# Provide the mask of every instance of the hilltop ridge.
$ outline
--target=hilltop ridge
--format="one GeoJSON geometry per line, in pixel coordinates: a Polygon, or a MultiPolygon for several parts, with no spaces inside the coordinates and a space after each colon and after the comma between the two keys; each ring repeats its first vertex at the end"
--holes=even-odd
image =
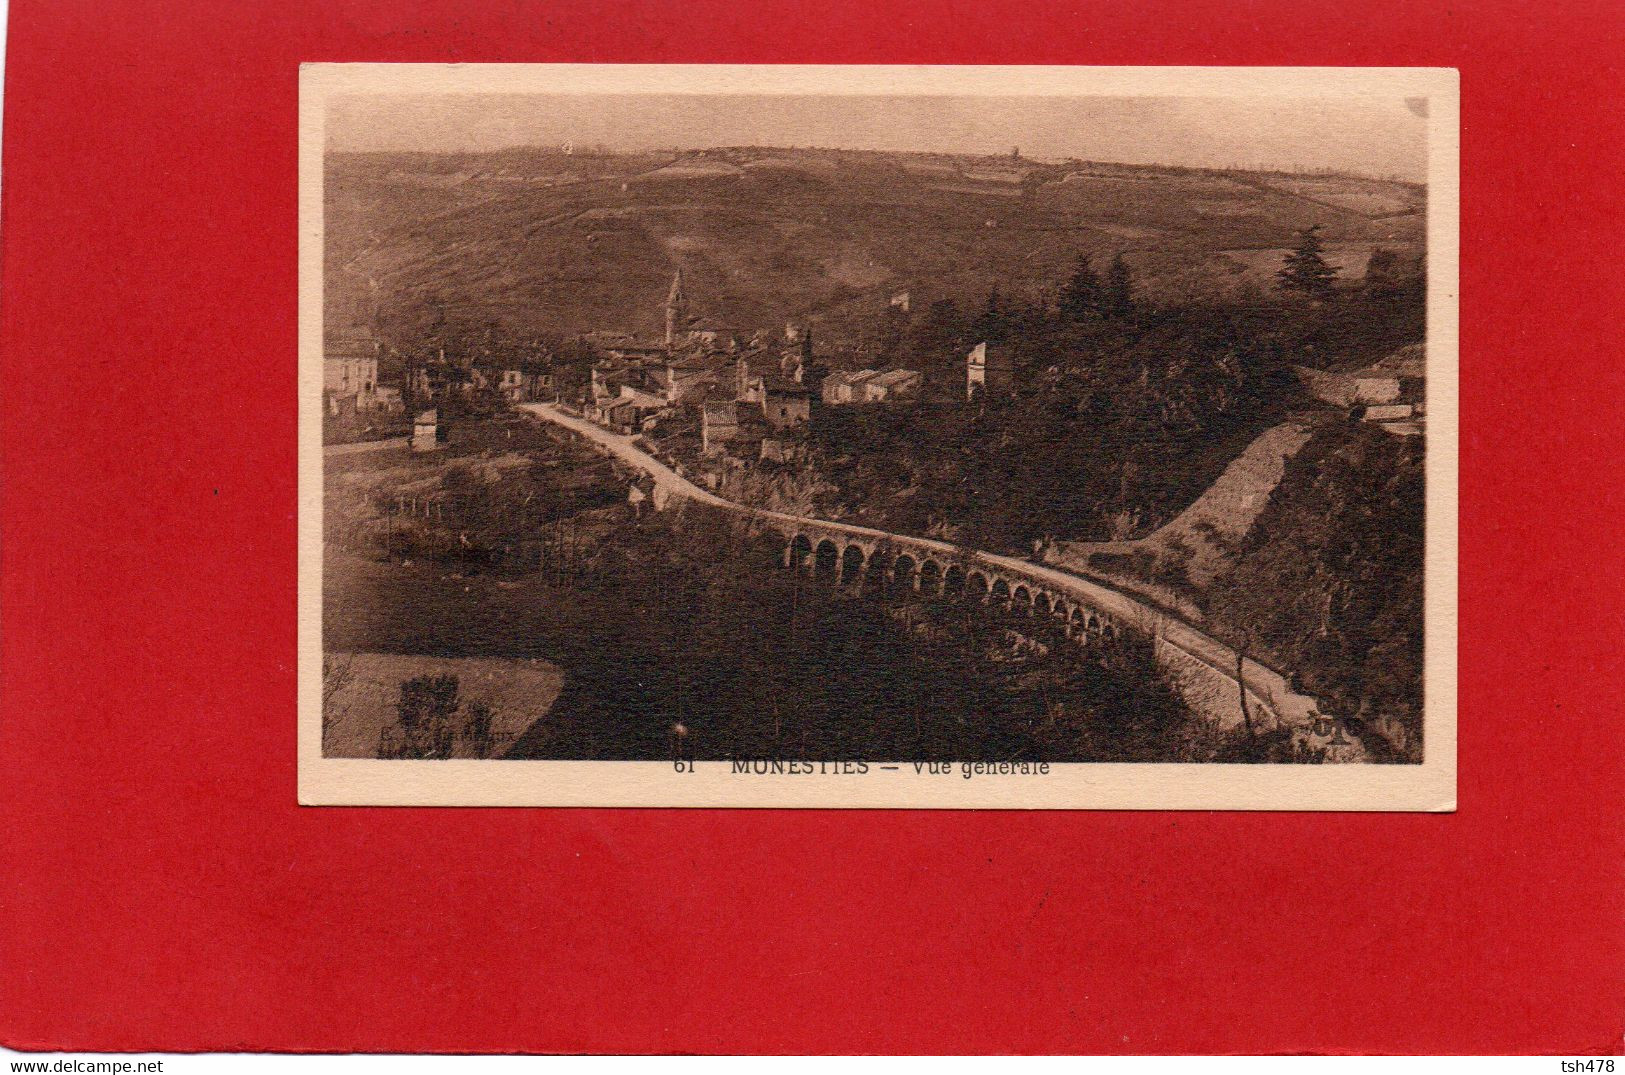
{"type": "Polygon", "coordinates": [[[1360,279],[1373,249],[1387,250],[1410,262],[1421,258],[1426,190],[1414,184],[1361,177],[879,151],[742,147],[673,153],[593,154],[526,148],[467,154],[365,153],[330,155],[326,164],[327,318],[329,329],[372,322],[417,330],[450,317],[486,322],[512,332],[570,334],[600,328],[654,331],[671,272],[681,266],[699,312],[740,329],[772,326],[792,316],[838,328],[855,311],[869,311],[895,290],[912,290],[917,302],[941,297],[977,304],[995,284],[1007,294],[1031,299],[1064,275],[1079,252],[1103,259],[1124,253],[1144,294],[1155,298],[1238,297],[1270,288],[1281,256],[1299,228],[1321,224],[1329,258],[1350,282],[1360,279]]]}

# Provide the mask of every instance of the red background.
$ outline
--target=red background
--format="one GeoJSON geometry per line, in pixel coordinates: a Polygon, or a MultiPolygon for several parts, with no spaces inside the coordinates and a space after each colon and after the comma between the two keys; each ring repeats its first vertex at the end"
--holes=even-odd
{"type": "Polygon", "coordinates": [[[1028,2],[791,4],[464,3],[436,0],[240,4],[206,0],[13,0],[5,100],[3,239],[3,717],[0,740],[0,1040],[16,1048],[710,1051],[1619,1051],[1625,1026],[1619,544],[1621,423],[1620,7],[1611,0],[1558,4],[1268,0],[1115,0],[1061,12],[1028,2]],[[1460,812],[1450,816],[1061,813],[861,813],[319,809],[295,806],[295,152],[297,63],[316,60],[1441,65],[1463,70],[1460,812]]]}

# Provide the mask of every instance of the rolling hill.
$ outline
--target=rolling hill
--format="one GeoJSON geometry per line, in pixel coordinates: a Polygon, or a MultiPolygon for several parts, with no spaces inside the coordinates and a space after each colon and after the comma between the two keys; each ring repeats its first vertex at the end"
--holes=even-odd
{"type": "Polygon", "coordinates": [[[572,155],[533,148],[481,154],[333,154],[325,171],[326,307],[329,331],[368,322],[410,326],[446,320],[496,324],[514,333],[571,333],[604,328],[655,332],[673,268],[682,267],[695,312],[744,332],[804,316],[838,335],[854,314],[873,311],[895,290],[909,289],[917,303],[944,296],[977,305],[995,283],[1004,293],[1031,298],[1065,278],[1077,253],[1126,256],[1142,292],[1155,297],[1220,296],[1268,286],[1297,229],[1318,223],[1346,281],[1360,278],[1371,250],[1381,247],[1413,260],[1422,252],[1426,190],[1416,185],[1371,179],[878,152],[741,148],[676,154],[572,155]]]}

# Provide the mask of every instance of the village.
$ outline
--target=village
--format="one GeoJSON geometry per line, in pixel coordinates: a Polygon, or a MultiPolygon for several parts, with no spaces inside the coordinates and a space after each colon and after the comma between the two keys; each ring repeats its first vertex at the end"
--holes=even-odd
{"type": "MultiPolygon", "coordinates": [[[[680,269],[673,278],[664,308],[665,336],[655,339],[609,330],[591,332],[572,342],[592,358],[585,376],[565,359],[542,349],[511,367],[440,352],[432,362],[400,367],[398,384],[381,383],[381,345],[358,335],[340,338],[326,348],[324,375],[324,417],[334,430],[405,430],[408,411],[413,450],[432,451],[446,443],[451,424],[460,416],[483,416],[491,406],[549,402],[619,434],[657,436],[663,452],[697,465],[704,480],[715,489],[723,469],[761,462],[791,462],[803,456],[810,425],[821,408],[858,404],[892,404],[917,398],[925,382],[921,371],[901,368],[833,368],[830,357],[815,351],[813,330],[792,320],[779,332],[759,330],[744,338],[692,313],[680,269]]],[[[966,397],[1010,388],[1010,365],[989,359],[985,343],[966,357],[966,397]]],[[[906,310],[908,297],[904,292],[891,300],[906,310]]]]}
{"type": "MultiPolygon", "coordinates": [[[[360,334],[338,337],[325,348],[323,404],[329,442],[408,433],[415,451],[433,451],[446,443],[450,428],[458,419],[485,417],[503,407],[544,401],[619,434],[647,437],[657,454],[693,469],[700,481],[715,490],[728,470],[763,463],[793,463],[805,457],[809,435],[825,407],[896,405],[918,400],[927,388],[923,371],[887,365],[846,347],[838,353],[820,353],[812,326],[790,318],[780,331],[757,329],[746,336],[693,313],[680,268],[664,301],[664,337],[652,338],[615,330],[597,330],[576,338],[571,359],[539,346],[516,363],[439,351],[433,360],[414,364],[395,361],[396,383],[383,383],[383,344],[360,334]]],[[[1417,436],[1425,431],[1425,355],[1414,344],[1356,371],[1339,373],[1296,365],[1293,370],[1308,397],[1399,436],[1417,436]]],[[[933,387],[971,403],[1016,393],[1018,367],[1010,346],[982,339],[953,362],[955,384],[933,387]]],[[[891,295],[888,309],[908,313],[911,297],[907,291],[891,295]]]]}

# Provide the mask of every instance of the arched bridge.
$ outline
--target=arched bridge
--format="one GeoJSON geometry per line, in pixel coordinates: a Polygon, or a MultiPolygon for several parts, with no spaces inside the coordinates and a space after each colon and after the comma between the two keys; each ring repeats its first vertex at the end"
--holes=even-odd
{"type": "Polygon", "coordinates": [[[1068,636],[1081,639],[1130,630],[1152,638],[1158,661],[1168,669],[1190,708],[1228,727],[1241,722],[1240,689],[1243,685],[1255,719],[1265,726],[1303,727],[1315,721],[1317,701],[1292,689],[1281,674],[1248,658],[1238,663],[1235,651],[1189,623],[1110,587],[1039,563],[954,546],[946,542],[744,506],[704,490],[639,448],[632,437],[615,434],[549,404],[530,404],[522,409],[577,433],[653,479],[657,507],[676,497],[738,513],[785,538],[784,565],[825,575],[835,580],[903,586],[929,594],[963,594],[1060,619],[1068,636]]]}
{"type": "Polygon", "coordinates": [[[774,513],[752,512],[752,517],[789,536],[784,553],[784,566],[847,585],[860,585],[962,598],[1056,619],[1068,637],[1114,636],[1120,631],[1115,616],[1025,569],[1033,566],[1017,561],[1019,568],[999,566],[989,557],[940,542],[831,523],[784,517],[774,513]]]}

